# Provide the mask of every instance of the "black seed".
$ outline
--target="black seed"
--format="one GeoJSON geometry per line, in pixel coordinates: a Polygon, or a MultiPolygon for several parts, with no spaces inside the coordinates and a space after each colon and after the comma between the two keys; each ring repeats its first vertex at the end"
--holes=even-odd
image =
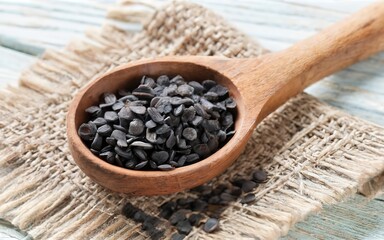
{"type": "Polygon", "coordinates": [[[224,131],[220,130],[219,131],[217,134],[217,135],[219,142],[224,142],[226,139],[226,133],[224,131]]]}
{"type": "Polygon", "coordinates": [[[97,131],[96,126],[95,124],[90,122],[91,123],[85,123],[81,124],[81,125],[78,130],[78,134],[83,140],[87,141],[91,141],[93,140],[95,136],[97,131]]]}
{"type": "Polygon", "coordinates": [[[106,152],[100,153],[99,157],[100,155],[100,159],[101,158],[107,162],[111,164],[113,164],[115,159],[115,154],[113,152],[110,151],[106,152]]]}
{"type": "Polygon", "coordinates": [[[216,110],[220,110],[217,106],[206,99],[205,98],[201,98],[200,101],[201,104],[204,109],[208,112],[216,110]]]}
{"type": "Polygon", "coordinates": [[[112,105],[112,109],[115,111],[117,111],[123,108],[125,104],[121,101],[119,101],[117,102],[112,105]]]}
{"type": "Polygon", "coordinates": [[[210,233],[216,230],[217,228],[218,230],[219,225],[219,221],[215,218],[209,218],[204,225],[203,230],[208,233],[210,233]]]}
{"type": "Polygon", "coordinates": [[[198,213],[197,214],[195,213],[193,214],[191,214],[188,219],[188,220],[192,226],[199,226],[203,217],[203,215],[198,213]]]}
{"type": "Polygon", "coordinates": [[[159,112],[156,108],[150,107],[146,109],[148,110],[147,111],[152,120],[157,123],[162,124],[163,124],[164,120],[164,118],[159,112]]]}
{"type": "Polygon", "coordinates": [[[214,152],[218,149],[219,143],[216,136],[215,136],[211,134],[207,134],[208,138],[208,140],[207,144],[210,151],[210,152],[214,152]]]}
{"type": "Polygon", "coordinates": [[[249,194],[246,195],[246,197],[245,195],[241,201],[241,203],[250,203],[255,201],[256,199],[255,194],[251,193],[249,194]]]}
{"type": "Polygon", "coordinates": [[[113,103],[115,103],[117,99],[115,95],[111,93],[105,93],[103,94],[104,100],[104,102],[108,104],[113,103]]]}
{"type": "Polygon", "coordinates": [[[175,83],[179,85],[184,84],[185,82],[182,76],[178,75],[176,76],[170,80],[170,83],[175,83]]]}
{"type": "MultiPolygon", "coordinates": [[[[181,149],[188,149],[192,146],[186,144],[186,140],[181,138],[180,138],[177,144],[177,146],[181,149]]],[[[178,139],[178,138],[179,137],[175,138],[178,139]]]]}
{"type": "Polygon", "coordinates": [[[124,103],[128,101],[129,102],[133,101],[137,101],[138,99],[137,97],[129,93],[129,94],[122,97],[117,100],[120,101],[124,103]]]}
{"type": "Polygon", "coordinates": [[[161,164],[163,165],[159,165],[158,168],[160,170],[167,171],[175,169],[174,168],[172,165],[168,164],[161,164]]]}
{"type": "Polygon", "coordinates": [[[122,167],[124,166],[123,162],[120,156],[118,155],[116,155],[115,158],[115,162],[117,166],[122,167]]]}
{"type": "Polygon", "coordinates": [[[144,123],[139,119],[135,119],[131,121],[129,125],[129,131],[128,129],[129,134],[131,134],[135,136],[137,136],[141,134],[144,130],[144,123]]]}
{"type": "Polygon", "coordinates": [[[134,214],[133,219],[136,221],[143,221],[145,216],[142,211],[138,211],[134,214]]]}
{"type": "Polygon", "coordinates": [[[196,199],[195,201],[191,203],[191,210],[193,211],[197,211],[201,212],[205,211],[208,207],[208,203],[199,199],[196,199]]]}
{"type": "Polygon", "coordinates": [[[96,115],[102,110],[97,106],[92,106],[90,107],[89,107],[84,111],[92,115],[96,115]]]}
{"type": "Polygon", "coordinates": [[[162,75],[158,77],[156,81],[157,84],[163,86],[169,86],[170,82],[169,77],[166,75],[162,75]]]}
{"type": "Polygon", "coordinates": [[[207,100],[212,102],[216,102],[219,98],[218,94],[214,92],[208,92],[203,95],[206,100],[207,98],[207,100]]]}
{"type": "Polygon", "coordinates": [[[203,120],[202,125],[205,130],[209,132],[213,132],[219,130],[220,130],[220,125],[218,120],[203,120]]]}
{"type": "Polygon", "coordinates": [[[156,151],[151,154],[151,159],[157,163],[159,164],[163,164],[164,163],[168,160],[169,156],[168,152],[164,151],[156,151]]]}
{"type": "Polygon", "coordinates": [[[170,99],[170,103],[173,105],[177,106],[182,104],[186,106],[188,106],[193,105],[194,101],[193,100],[189,98],[173,97],[170,99]]]}
{"type": "Polygon", "coordinates": [[[117,146],[114,149],[117,154],[118,155],[124,158],[125,159],[132,159],[133,156],[131,150],[124,151],[123,149],[117,146]]]}
{"type": "Polygon", "coordinates": [[[230,194],[225,192],[221,193],[220,196],[221,200],[228,202],[234,201],[236,198],[230,194]]]}
{"type": "Polygon", "coordinates": [[[171,133],[168,138],[166,142],[166,147],[170,149],[174,148],[173,147],[176,143],[176,138],[173,131],[171,131],[171,133]]]}
{"type": "Polygon", "coordinates": [[[198,144],[193,147],[193,151],[198,154],[201,158],[203,158],[207,157],[210,153],[210,152],[209,148],[207,144],[198,144]]]}
{"type": "Polygon", "coordinates": [[[140,115],[144,115],[146,112],[146,108],[143,106],[138,106],[130,105],[129,107],[131,111],[135,113],[140,115]]]}
{"type": "Polygon", "coordinates": [[[236,178],[238,179],[233,179],[235,180],[231,181],[232,185],[239,187],[242,187],[243,183],[247,181],[246,179],[240,178],[236,178]]]}
{"type": "Polygon", "coordinates": [[[233,116],[230,112],[226,112],[225,114],[224,112],[224,115],[221,121],[221,124],[224,126],[231,126],[233,123],[233,116]]]}
{"type": "Polygon", "coordinates": [[[162,94],[160,95],[165,96],[174,96],[176,95],[177,85],[175,84],[170,84],[169,86],[164,88],[162,94]]]}
{"type": "Polygon", "coordinates": [[[152,88],[156,86],[156,82],[154,81],[155,80],[149,77],[146,77],[144,80],[143,84],[148,86],[152,88]]]}
{"type": "Polygon", "coordinates": [[[143,149],[135,148],[133,149],[132,150],[132,151],[135,155],[136,156],[141,160],[144,161],[148,160],[147,158],[147,154],[143,149]]]}
{"type": "Polygon", "coordinates": [[[183,209],[182,209],[180,210],[179,210],[172,214],[170,218],[169,217],[169,221],[172,225],[176,225],[179,222],[186,220],[186,215],[187,211],[183,209]]]}
{"type": "Polygon", "coordinates": [[[209,198],[208,201],[209,204],[218,204],[221,200],[219,196],[213,196],[209,198]]]}
{"type": "Polygon", "coordinates": [[[180,233],[188,235],[192,230],[192,227],[188,220],[184,220],[182,221],[177,223],[176,227],[179,232],[180,233]]]}
{"type": "Polygon", "coordinates": [[[182,240],[187,236],[185,234],[175,233],[171,236],[171,240],[182,240]]]}
{"type": "Polygon", "coordinates": [[[135,169],[141,169],[145,167],[147,165],[148,161],[145,161],[141,162],[135,166],[135,169]]]}
{"type": "Polygon", "coordinates": [[[115,125],[117,124],[113,125],[113,127],[115,130],[119,130],[125,133],[127,133],[127,129],[126,129],[120,125],[115,125]]]}
{"type": "Polygon", "coordinates": [[[237,132],[234,130],[232,131],[230,131],[225,134],[228,136],[230,136],[235,134],[237,132]]]}
{"type": "Polygon", "coordinates": [[[180,105],[174,109],[173,114],[174,112],[174,116],[180,116],[183,112],[185,108],[186,107],[182,104],[180,105]]]}
{"type": "Polygon", "coordinates": [[[166,142],[166,138],[160,137],[159,136],[156,140],[156,144],[160,145],[166,142]]]}
{"type": "Polygon", "coordinates": [[[178,165],[179,167],[184,166],[185,163],[187,158],[185,157],[187,156],[183,155],[179,158],[178,163],[178,165]]]}
{"type": "Polygon", "coordinates": [[[93,123],[98,127],[103,126],[101,125],[107,124],[107,122],[104,118],[100,117],[97,117],[94,121],[93,119],[93,123]]]}
{"type": "Polygon", "coordinates": [[[90,150],[94,155],[98,156],[99,155],[99,151],[94,149],[90,148],[90,150]]]}
{"type": "Polygon", "coordinates": [[[195,162],[200,159],[199,155],[195,153],[191,154],[190,154],[186,156],[186,162],[191,163],[195,162]]]}
{"type": "Polygon", "coordinates": [[[170,113],[171,111],[172,113],[173,108],[171,104],[169,103],[168,103],[164,105],[163,113],[166,114],[170,113]]]}
{"type": "Polygon", "coordinates": [[[113,131],[110,136],[114,138],[118,141],[120,140],[122,141],[126,141],[126,136],[125,132],[118,130],[113,130],[113,131]]]}
{"type": "Polygon", "coordinates": [[[103,110],[101,112],[106,110],[112,106],[113,106],[113,103],[101,103],[103,104],[99,104],[99,107],[103,110]]]}
{"type": "Polygon", "coordinates": [[[196,112],[195,108],[192,106],[189,107],[185,109],[184,110],[183,115],[182,113],[181,119],[183,122],[187,122],[191,121],[195,118],[196,112]]]}
{"type": "Polygon", "coordinates": [[[172,130],[171,129],[171,128],[166,124],[164,124],[160,126],[156,129],[156,134],[160,134],[159,135],[167,133],[172,130]]]}
{"type": "Polygon", "coordinates": [[[240,187],[233,186],[232,189],[229,189],[229,193],[234,196],[237,197],[239,197],[242,193],[242,191],[240,187]]]}
{"type": "Polygon", "coordinates": [[[139,87],[134,90],[133,90],[132,94],[140,99],[149,99],[154,97],[155,95],[155,94],[154,90],[150,87],[146,85],[140,85],[139,87]]]}
{"type": "MultiPolygon", "coordinates": [[[[200,116],[195,116],[195,117],[191,122],[192,125],[197,126],[201,124],[203,120],[204,119],[200,116]]],[[[225,135],[225,132],[224,133],[225,135]]]]}
{"type": "Polygon", "coordinates": [[[156,132],[149,131],[151,130],[147,128],[146,131],[146,137],[147,141],[149,141],[151,143],[156,143],[157,141],[157,136],[156,132]]]}
{"type": "Polygon", "coordinates": [[[212,87],[216,85],[216,82],[212,80],[204,80],[202,83],[202,84],[206,91],[207,91],[212,88],[212,87]]]}
{"type": "Polygon", "coordinates": [[[253,175],[253,180],[258,183],[262,183],[266,181],[267,179],[267,173],[265,171],[261,170],[258,170],[254,172],[253,175]]]}
{"type": "Polygon", "coordinates": [[[221,85],[216,85],[212,87],[209,91],[210,92],[215,92],[218,96],[222,97],[227,95],[228,93],[228,89],[225,87],[221,85]]]}
{"type": "Polygon", "coordinates": [[[156,127],[157,126],[155,122],[152,120],[150,120],[146,122],[145,125],[148,129],[151,129],[156,127]]]}
{"type": "Polygon", "coordinates": [[[194,93],[199,94],[200,94],[204,91],[204,87],[198,82],[194,81],[191,81],[187,83],[194,88],[194,93]]]}
{"type": "Polygon", "coordinates": [[[97,133],[96,134],[93,141],[92,140],[91,148],[95,150],[99,150],[98,151],[102,149],[103,138],[97,133]]]}
{"type": "Polygon", "coordinates": [[[120,120],[120,125],[124,126],[123,125],[121,121],[122,121],[122,119],[129,123],[129,121],[134,119],[134,117],[135,117],[133,113],[129,108],[125,107],[124,107],[119,111],[118,115],[120,120]]]}
{"type": "Polygon", "coordinates": [[[131,159],[127,161],[124,166],[125,168],[132,169],[136,166],[137,162],[135,159],[131,159]]]}
{"type": "Polygon", "coordinates": [[[149,163],[150,167],[153,169],[157,169],[157,166],[155,162],[150,160],[149,163]]]}
{"type": "Polygon", "coordinates": [[[108,145],[104,147],[100,150],[100,153],[104,153],[110,151],[112,151],[114,147],[110,145],[108,145]]]}
{"type": "Polygon", "coordinates": [[[204,118],[205,119],[209,119],[210,117],[210,115],[206,112],[201,104],[197,103],[194,106],[195,109],[197,114],[204,118]]]}
{"type": "Polygon", "coordinates": [[[190,141],[192,141],[196,139],[197,137],[197,133],[195,129],[193,128],[188,127],[184,129],[182,133],[183,137],[190,141]]]}
{"type": "Polygon", "coordinates": [[[116,146],[117,142],[117,140],[113,137],[107,137],[106,139],[106,143],[110,144],[108,145],[116,146]]]}
{"type": "Polygon", "coordinates": [[[140,141],[135,141],[131,143],[130,146],[131,147],[136,147],[144,149],[152,149],[153,147],[154,146],[150,143],[148,143],[140,141]]]}
{"type": "Polygon", "coordinates": [[[100,134],[100,135],[105,137],[110,136],[113,130],[111,126],[107,124],[101,126],[97,129],[97,133],[100,134]]]}
{"type": "Polygon", "coordinates": [[[117,113],[113,111],[107,111],[106,113],[105,111],[104,117],[106,121],[112,123],[116,122],[119,118],[117,113]]]}
{"type": "Polygon", "coordinates": [[[236,103],[233,98],[228,98],[225,100],[225,104],[226,108],[231,109],[237,108],[236,107],[236,103]]]}
{"type": "Polygon", "coordinates": [[[245,181],[242,185],[242,191],[244,191],[246,193],[252,191],[257,185],[258,184],[252,181],[245,181]]]}
{"type": "Polygon", "coordinates": [[[179,94],[179,95],[184,97],[188,96],[191,96],[193,94],[194,90],[195,89],[191,86],[187,85],[181,85],[177,87],[176,93],[179,94]]]}
{"type": "Polygon", "coordinates": [[[220,101],[222,102],[218,102],[217,101],[216,106],[219,110],[226,111],[226,105],[225,101],[220,101]]]}
{"type": "Polygon", "coordinates": [[[131,93],[128,91],[124,89],[119,89],[118,92],[119,95],[122,96],[130,95],[131,93]]]}
{"type": "Polygon", "coordinates": [[[180,123],[180,117],[176,117],[171,114],[169,115],[171,116],[166,117],[164,121],[166,124],[172,127],[177,127],[180,123]]]}

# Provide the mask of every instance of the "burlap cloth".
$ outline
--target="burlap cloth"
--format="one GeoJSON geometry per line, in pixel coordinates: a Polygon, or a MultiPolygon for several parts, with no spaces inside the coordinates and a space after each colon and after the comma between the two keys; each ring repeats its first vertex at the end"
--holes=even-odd
{"type": "MultiPolygon", "coordinates": [[[[80,87],[93,78],[120,64],[146,57],[169,55],[223,55],[229,57],[254,57],[265,52],[261,47],[227,24],[224,20],[203,8],[189,3],[174,3],[156,12],[141,32],[135,34],[110,26],[104,26],[101,31],[88,33],[89,41],[80,41],[72,43],[63,51],[47,51],[44,56],[26,71],[21,78],[22,87],[10,88],[1,92],[0,113],[0,187],[0,215],[38,239],[141,239],[148,238],[149,233],[141,230],[141,225],[120,214],[125,202],[129,202],[150,215],[158,216],[158,206],[167,201],[184,196],[199,196],[189,191],[168,196],[150,197],[134,197],[113,193],[95,184],[78,169],[69,153],[65,131],[65,118],[69,102],[80,87]]],[[[259,125],[248,144],[244,153],[229,170],[209,183],[215,186],[239,176],[248,176],[254,169],[263,168],[269,173],[269,181],[255,190],[258,201],[249,205],[243,205],[237,201],[222,209],[220,230],[213,234],[207,234],[199,228],[194,228],[189,237],[195,239],[235,239],[250,238],[273,239],[285,234],[294,223],[303,219],[310,213],[321,209],[323,204],[334,203],[356,192],[360,187],[365,186],[364,191],[374,191],[377,186],[368,182],[384,172],[384,133],[383,128],[350,116],[324,104],[309,95],[301,94],[282,107],[259,125]]],[[[162,228],[165,238],[177,230],[164,221],[162,228]]]]}

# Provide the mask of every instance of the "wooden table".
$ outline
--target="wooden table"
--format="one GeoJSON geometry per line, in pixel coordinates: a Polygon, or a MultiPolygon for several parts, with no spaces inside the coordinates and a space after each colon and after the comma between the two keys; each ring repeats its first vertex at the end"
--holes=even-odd
{"type": "MultiPolygon", "coordinates": [[[[0,0],[0,89],[8,84],[17,85],[17,80],[21,71],[29,66],[46,48],[63,48],[70,39],[83,37],[83,33],[88,29],[98,27],[105,21],[119,25],[132,31],[140,31],[140,24],[128,24],[107,17],[107,8],[113,12],[113,0],[87,0],[83,1],[69,0],[0,0]]],[[[259,42],[265,47],[273,51],[281,50],[300,40],[313,34],[325,27],[366,5],[373,1],[321,1],[299,0],[275,1],[261,0],[257,1],[245,0],[230,1],[214,0],[192,0],[218,13],[223,16],[231,23],[259,42]]],[[[355,65],[324,80],[307,89],[306,91],[329,104],[340,108],[352,114],[380,125],[384,127],[384,54],[379,54],[365,61],[355,65]]],[[[370,201],[361,195],[357,195],[345,202],[337,205],[328,206],[318,215],[310,216],[307,220],[296,225],[284,239],[384,239],[384,195],[379,196],[370,201]]],[[[15,235],[9,227],[5,227],[0,223],[0,239],[21,239],[20,235],[15,235]]],[[[161,5],[165,1],[151,1],[150,4],[161,5]]]]}

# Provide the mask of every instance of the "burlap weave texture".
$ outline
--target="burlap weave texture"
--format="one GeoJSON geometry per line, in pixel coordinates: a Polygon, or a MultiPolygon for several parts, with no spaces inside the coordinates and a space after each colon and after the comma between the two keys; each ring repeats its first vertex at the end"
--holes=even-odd
{"type": "MultiPolygon", "coordinates": [[[[219,17],[199,6],[187,3],[173,3],[155,13],[142,32],[134,34],[107,25],[100,32],[91,32],[88,37],[96,43],[74,42],[61,52],[49,51],[23,74],[20,88],[10,88],[0,93],[0,188],[0,215],[39,239],[147,239],[151,233],[141,230],[141,225],[119,214],[125,202],[130,202],[150,215],[158,216],[158,206],[167,201],[186,196],[199,196],[189,191],[168,196],[131,198],[123,194],[113,193],[97,185],[84,175],[75,164],[68,150],[65,132],[65,115],[70,101],[79,88],[92,79],[121,64],[138,59],[169,55],[222,55],[228,57],[253,57],[263,54],[265,50],[232,27],[219,17]]],[[[311,212],[319,210],[323,204],[336,202],[353,193],[360,187],[384,171],[384,132],[382,128],[355,118],[328,106],[305,94],[301,94],[262,122],[255,131],[244,152],[230,169],[209,183],[215,187],[239,176],[248,176],[253,169],[264,168],[269,174],[269,181],[255,190],[257,200],[254,204],[242,205],[237,201],[222,208],[220,231],[213,234],[206,234],[199,228],[194,228],[189,237],[193,239],[236,239],[249,238],[274,239],[286,233],[293,224],[302,219],[311,212]]],[[[176,230],[164,221],[162,237],[168,237],[176,230]]]]}

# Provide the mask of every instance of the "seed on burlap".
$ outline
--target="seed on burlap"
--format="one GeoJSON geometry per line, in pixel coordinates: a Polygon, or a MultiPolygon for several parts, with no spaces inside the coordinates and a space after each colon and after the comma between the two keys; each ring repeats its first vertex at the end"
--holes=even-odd
{"type": "Polygon", "coordinates": [[[129,125],[129,131],[128,129],[129,134],[131,134],[135,136],[137,136],[141,134],[144,130],[144,123],[139,119],[135,119],[131,121],[129,125]]]}
{"type": "Polygon", "coordinates": [[[188,235],[192,230],[192,226],[188,220],[186,219],[177,223],[176,227],[179,233],[188,235]]]}
{"type": "Polygon", "coordinates": [[[131,147],[136,147],[144,149],[152,149],[153,147],[154,146],[150,143],[148,143],[141,141],[135,141],[131,143],[130,146],[131,147]]]}
{"type": "Polygon", "coordinates": [[[163,164],[164,163],[168,160],[169,156],[168,152],[164,151],[156,151],[151,154],[151,159],[157,163],[159,164],[163,164]]]}
{"type": "Polygon", "coordinates": [[[219,225],[219,221],[215,218],[209,218],[206,222],[203,227],[203,230],[208,233],[210,233],[216,230],[217,228],[218,230],[219,225]]]}
{"type": "Polygon", "coordinates": [[[148,161],[145,161],[141,162],[135,166],[135,169],[138,169],[136,170],[144,168],[148,163],[148,161]]]}
{"type": "Polygon", "coordinates": [[[267,173],[265,171],[261,170],[258,170],[254,172],[252,176],[253,176],[253,180],[258,183],[262,183],[266,181],[267,179],[267,173]]]}
{"type": "Polygon", "coordinates": [[[123,149],[117,146],[114,149],[117,154],[125,159],[130,159],[132,158],[132,154],[131,150],[124,151],[123,149]]]}
{"type": "Polygon", "coordinates": [[[79,128],[78,133],[81,138],[86,141],[92,141],[94,138],[97,132],[96,126],[94,123],[88,122],[90,123],[83,123],[79,128]]]}
{"type": "Polygon", "coordinates": [[[252,191],[256,186],[257,188],[257,183],[256,183],[253,181],[245,181],[242,185],[241,189],[246,193],[252,191]]]}
{"type": "Polygon", "coordinates": [[[173,213],[169,219],[169,221],[172,225],[176,225],[179,222],[186,220],[186,216],[187,210],[183,209],[181,209],[173,213]]]}
{"type": "MultiPolygon", "coordinates": [[[[203,217],[203,215],[199,213],[194,213],[190,215],[188,219],[188,220],[192,226],[199,226],[203,217]]],[[[198,211],[200,210],[195,210],[198,211]]]]}
{"type": "Polygon", "coordinates": [[[213,196],[208,199],[208,203],[213,204],[218,204],[221,200],[219,196],[213,196]]]}
{"type": "Polygon", "coordinates": [[[171,240],[182,240],[187,236],[185,234],[175,233],[171,236],[171,240]]]}
{"type": "Polygon", "coordinates": [[[167,171],[175,169],[174,168],[172,165],[168,164],[162,164],[158,166],[158,169],[160,170],[167,171]]]}
{"type": "Polygon", "coordinates": [[[202,200],[198,199],[195,200],[195,201],[191,203],[191,210],[195,211],[199,211],[200,212],[205,211],[208,207],[208,203],[202,200]]]}

